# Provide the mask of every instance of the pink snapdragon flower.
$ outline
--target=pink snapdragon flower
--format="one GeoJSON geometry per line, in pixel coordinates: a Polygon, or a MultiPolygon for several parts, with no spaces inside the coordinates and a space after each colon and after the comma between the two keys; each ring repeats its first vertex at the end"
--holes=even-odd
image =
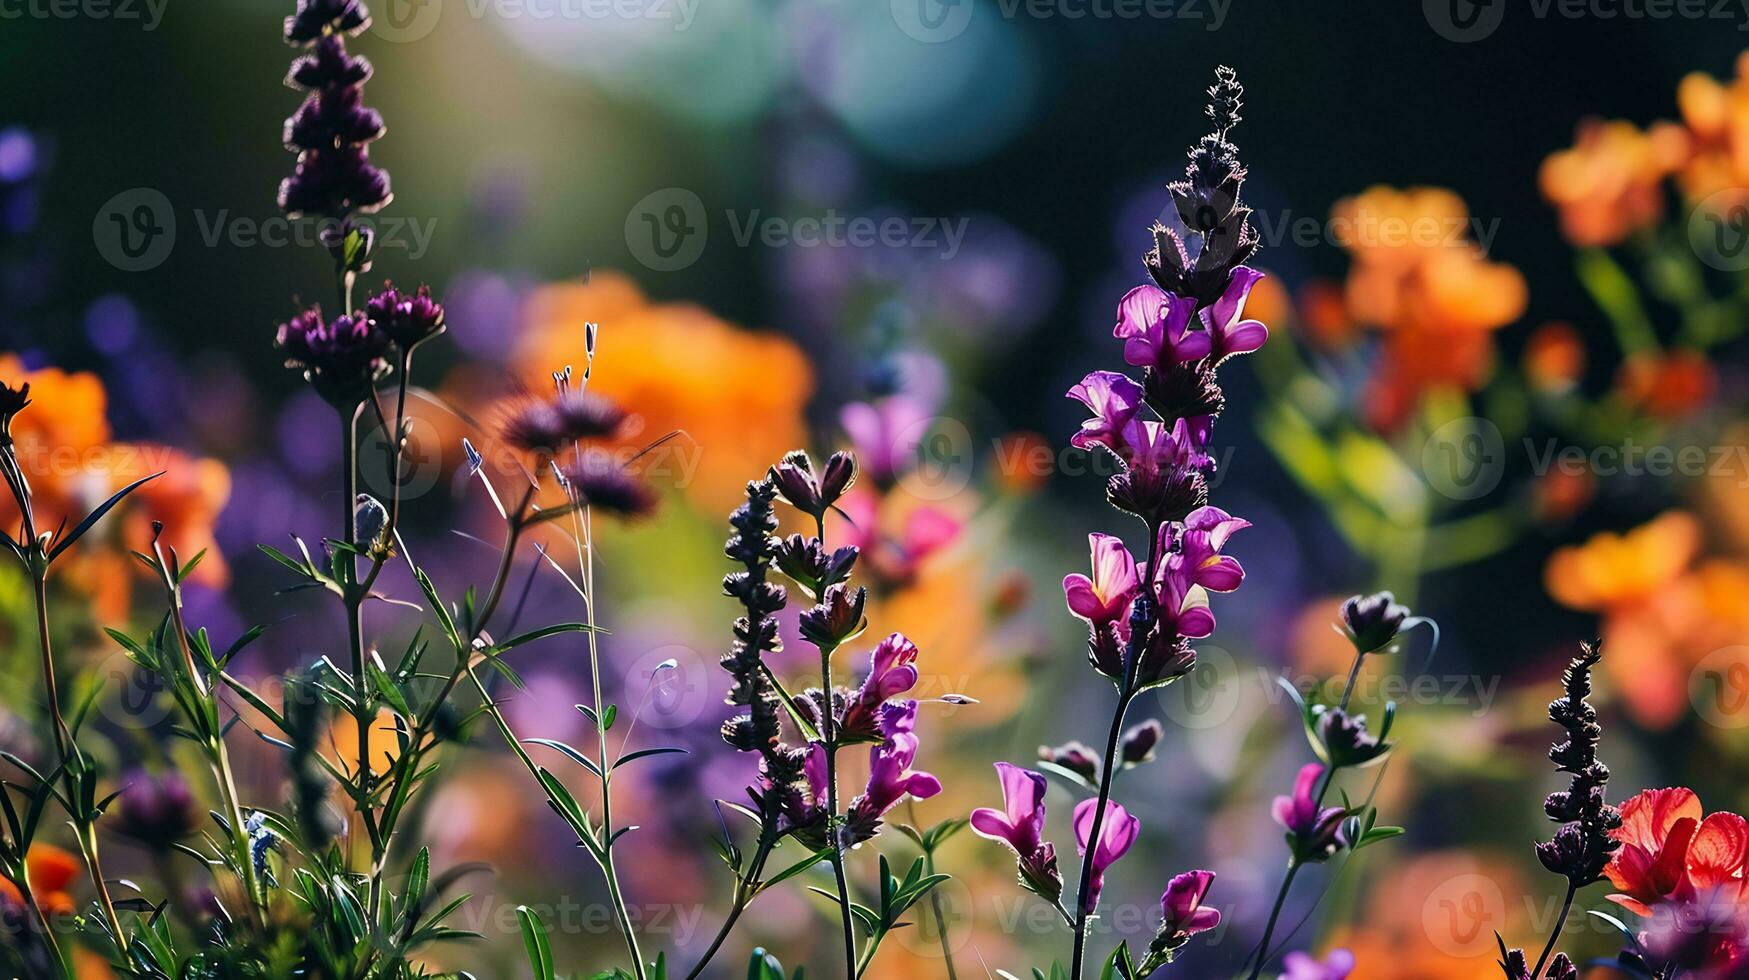
{"type": "Polygon", "coordinates": [[[1260,349],[1268,339],[1268,329],[1261,321],[1242,319],[1244,303],[1254,285],[1263,277],[1262,273],[1246,266],[1238,266],[1234,270],[1226,288],[1213,304],[1199,312],[1210,347],[1209,353],[1216,362],[1260,349]]]}
{"type": "Polygon", "coordinates": [[[1090,913],[1097,908],[1106,870],[1127,853],[1138,837],[1140,821],[1117,802],[1108,800],[1099,838],[1095,843],[1090,841],[1098,800],[1090,798],[1077,805],[1073,813],[1072,823],[1077,842],[1078,852],[1085,856],[1091,846],[1094,852],[1087,868],[1090,878],[1085,911],[1090,913]]]}
{"type": "Polygon", "coordinates": [[[941,791],[941,783],[934,775],[912,769],[920,744],[913,730],[918,706],[913,700],[885,705],[881,713],[881,725],[887,739],[871,750],[869,779],[865,792],[851,804],[850,822],[853,836],[859,840],[872,836],[879,818],[909,795],[917,799],[928,799],[941,791]]]}
{"type": "Polygon", "coordinates": [[[1189,326],[1197,305],[1194,299],[1167,292],[1151,283],[1133,288],[1120,303],[1113,335],[1125,340],[1124,359],[1130,365],[1163,368],[1178,363],[1197,360],[1210,354],[1210,335],[1202,331],[1190,331],[1189,326]]]}
{"type": "Polygon", "coordinates": [[[1162,897],[1162,923],[1160,931],[1170,946],[1180,945],[1194,935],[1211,930],[1218,926],[1222,917],[1218,909],[1202,904],[1216,877],[1214,871],[1194,870],[1174,876],[1170,881],[1162,897]]]}
{"type": "Polygon", "coordinates": [[[880,740],[883,735],[880,726],[880,712],[887,701],[911,690],[917,684],[920,675],[916,663],[919,651],[915,644],[902,634],[894,632],[881,641],[870,654],[870,669],[846,709],[840,726],[845,738],[880,740]]]}
{"type": "MultiPolygon", "coordinates": [[[[1233,516],[1218,507],[1204,506],[1188,514],[1178,532],[1179,549],[1173,556],[1193,584],[1213,592],[1231,592],[1244,582],[1244,569],[1235,558],[1221,554],[1232,534],[1251,526],[1250,522],[1233,516]]],[[[1166,553],[1166,541],[1162,540],[1162,553],[1166,553]]]]}
{"type": "Polygon", "coordinates": [[[1004,800],[1003,809],[979,808],[970,813],[970,826],[978,835],[1003,843],[1016,853],[1021,879],[1033,890],[1049,900],[1054,900],[1060,895],[1062,883],[1053,844],[1042,839],[1046,816],[1045,797],[1048,782],[1042,774],[999,761],[995,766],[1001,783],[1004,800]]]}
{"type": "Polygon", "coordinates": [[[1073,572],[1062,580],[1065,598],[1071,613],[1097,627],[1123,620],[1138,588],[1139,580],[1135,561],[1121,539],[1111,535],[1093,533],[1088,536],[1092,560],[1092,577],[1073,572]]]}
{"type": "Polygon", "coordinates": [[[1327,854],[1335,845],[1336,835],[1345,812],[1341,807],[1319,807],[1315,797],[1317,783],[1325,769],[1320,763],[1308,763],[1298,772],[1292,796],[1276,796],[1271,811],[1274,819],[1293,835],[1308,855],[1327,854]]]}
{"type": "Polygon", "coordinates": [[[1140,385],[1126,375],[1118,372],[1101,370],[1092,372],[1068,391],[1068,397],[1079,401],[1094,413],[1094,418],[1084,421],[1081,430],[1071,437],[1071,446],[1088,451],[1095,445],[1102,445],[1122,456],[1122,433],[1135,417],[1143,402],[1144,393],[1140,385]]]}

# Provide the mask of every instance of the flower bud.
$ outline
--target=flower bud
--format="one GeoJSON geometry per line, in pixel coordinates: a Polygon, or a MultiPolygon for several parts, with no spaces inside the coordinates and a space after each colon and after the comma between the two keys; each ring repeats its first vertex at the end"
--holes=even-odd
{"type": "Polygon", "coordinates": [[[1153,760],[1156,747],[1163,735],[1163,727],[1159,721],[1151,719],[1127,730],[1122,736],[1120,758],[1124,768],[1130,768],[1153,760]]]}
{"type": "Polygon", "coordinates": [[[1386,591],[1366,596],[1354,596],[1345,601],[1341,610],[1343,632],[1350,638],[1359,653],[1364,655],[1381,649],[1393,641],[1411,613],[1408,607],[1396,602],[1392,592],[1386,591]]]}
{"type": "Polygon", "coordinates": [[[1096,781],[1099,777],[1101,766],[1101,760],[1097,752],[1078,741],[1071,741],[1059,746],[1040,746],[1038,755],[1040,759],[1073,772],[1090,782],[1096,781]]]}

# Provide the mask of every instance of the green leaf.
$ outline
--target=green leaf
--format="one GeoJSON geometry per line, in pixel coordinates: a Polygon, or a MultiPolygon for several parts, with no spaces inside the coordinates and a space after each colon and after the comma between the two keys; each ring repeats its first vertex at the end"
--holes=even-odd
{"type": "Polygon", "coordinates": [[[676,747],[653,747],[636,751],[623,756],[615,762],[611,768],[615,770],[628,763],[641,758],[667,754],[689,754],[687,749],[676,747]]]}
{"type": "Polygon", "coordinates": [[[597,763],[578,750],[560,741],[542,738],[524,738],[523,743],[542,746],[555,750],[583,766],[589,771],[598,777],[603,775],[597,763]]]}
{"type": "Polygon", "coordinates": [[[105,515],[136,489],[164,474],[159,472],[140,479],[119,490],[91,512],[48,553],[47,560],[52,562],[69,548],[105,515]]]}
{"type": "Polygon", "coordinates": [[[547,929],[535,913],[526,906],[518,906],[516,911],[520,924],[523,941],[536,980],[555,980],[554,965],[547,929]]]}

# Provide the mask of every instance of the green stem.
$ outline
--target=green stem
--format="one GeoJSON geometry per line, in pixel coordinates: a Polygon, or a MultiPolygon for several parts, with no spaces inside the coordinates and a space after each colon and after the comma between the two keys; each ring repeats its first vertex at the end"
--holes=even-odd
{"type": "Polygon", "coordinates": [[[1577,887],[1570,879],[1562,909],[1549,938],[1530,975],[1530,980],[1537,980],[1541,977],[1544,966],[1553,952],[1561,934],[1577,893],[1577,887]]]}
{"type": "Polygon", "coordinates": [[[1096,805],[1083,860],[1075,913],[1071,967],[1073,980],[1079,980],[1082,973],[1088,919],[1092,910],[1088,908],[1091,889],[1093,863],[1109,802],[1123,725],[1132,696],[1128,691],[1129,683],[1126,677],[1125,691],[1121,692],[1115,709],[1107,742],[1096,805]]]}
{"type": "MultiPolygon", "coordinates": [[[[821,721],[820,730],[826,758],[827,808],[826,827],[832,849],[832,861],[841,919],[846,968],[849,980],[856,980],[863,967],[856,954],[854,929],[840,833],[835,758],[837,747],[833,701],[834,697],[830,657],[836,647],[823,645],[819,647],[822,684],[822,702],[818,711],[821,721]]],[[[821,549],[825,550],[824,512],[815,515],[817,536],[821,549]]],[[[872,957],[876,944],[871,941],[866,955],[872,957]]]]}
{"type": "Polygon", "coordinates": [[[696,980],[724,943],[741,915],[756,896],[759,886],[759,878],[774,843],[762,832],[761,840],[750,864],[746,875],[738,882],[734,899],[729,912],[712,942],[686,976],[684,980],[696,980]]]}

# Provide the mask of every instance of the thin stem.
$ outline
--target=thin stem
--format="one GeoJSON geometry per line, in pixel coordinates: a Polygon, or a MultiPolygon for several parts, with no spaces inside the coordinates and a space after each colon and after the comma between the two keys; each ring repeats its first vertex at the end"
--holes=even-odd
{"type": "Polygon", "coordinates": [[[1073,927],[1072,976],[1078,980],[1082,972],[1088,918],[1092,910],[1088,908],[1092,881],[1092,867],[1110,798],[1113,776],[1117,767],[1114,763],[1117,757],[1124,721],[1132,696],[1127,690],[1129,686],[1126,677],[1125,690],[1120,693],[1108,737],[1098,796],[1082,866],[1073,927]]]}
{"type": "Polygon", "coordinates": [[[1112,781],[1117,767],[1117,757],[1125,716],[1135,693],[1134,688],[1143,645],[1157,622],[1153,593],[1154,569],[1159,556],[1160,527],[1150,520],[1147,524],[1149,549],[1140,580],[1140,594],[1135,601],[1139,615],[1131,624],[1117,703],[1108,737],[1099,791],[1082,864],[1074,919],[1071,970],[1072,980],[1078,980],[1082,977],[1087,925],[1092,910],[1088,908],[1091,895],[1092,869],[1110,798],[1112,781]]]}
{"type": "MultiPolygon", "coordinates": [[[[835,726],[834,693],[830,660],[835,647],[822,644],[820,651],[822,686],[822,703],[819,709],[822,739],[825,751],[827,792],[827,830],[833,851],[832,858],[842,929],[848,980],[856,980],[862,969],[856,953],[853,923],[847,881],[844,868],[844,855],[838,825],[838,802],[835,757],[837,749],[835,726]]],[[[817,536],[822,552],[826,547],[823,512],[815,515],[817,536]]],[[[868,954],[873,955],[873,943],[868,954]]]]}
{"type": "Polygon", "coordinates": [[[1553,952],[1563,930],[1578,890],[1576,884],[1569,880],[1566,896],[1560,913],[1549,938],[1530,975],[1530,980],[1538,980],[1546,963],[1553,952]]]}
{"type": "Polygon", "coordinates": [[[766,839],[766,835],[762,833],[761,840],[745,876],[738,881],[734,901],[729,912],[713,940],[695,965],[686,975],[685,980],[696,980],[724,943],[741,915],[756,896],[759,885],[759,879],[774,842],[766,839]]]}
{"type": "Polygon", "coordinates": [[[1296,856],[1291,858],[1288,870],[1278,891],[1259,946],[1256,961],[1249,975],[1249,980],[1256,980],[1267,962],[1269,945],[1293,882],[1303,866],[1296,856]]]}
{"type": "MultiPolygon", "coordinates": [[[[49,630],[46,568],[39,568],[33,576],[34,599],[45,689],[69,808],[80,808],[80,795],[74,773],[77,750],[61,709],[49,630]]],[[[103,871],[91,813],[70,813],[78,830],[77,839],[100,905],[118,948],[126,952],[128,940],[112,900],[103,871]]]]}
{"type": "Polygon", "coordinates": [[[67,980],[75,980],[66,963],[52,924],[36,899],[34,889],[30,886],[28,868],[26,868],[24,886],[19,889],[23,896],[30,911],[41,929],[50,953],[54,960],[58,975],[67,980]]]}
{"type": "MultiPolygon", "coordinates": [[[[947,980],[957,980],[952,948],[949,943],[947,925],[943,912],[939,889],[932,889],[930,895],[932,912],[935,918],[940,946],[943,954],[945,971],[947,975],[947,980]]],[[[924,853],[925,867],[925,875],[932,875],[936,874],[933,851],[927,849],[924,853]]]]}
{"type": "Polygon", "coordinates": [[[618,879],[613,857],[614,835],[612,820],[610,783],[611,778],[603,703],[599,653],[596,635],[595,592],[591,512],[588,506],[579,502],[573,509],[573,521],[582,531],[578,543],[583,574],[583,587],[595,724],[597,730],[599,771],[602,790],[602,811],[603,869],[624,940],[638,980],[644,980],[645,970],[641,952],[618,879]]]}

